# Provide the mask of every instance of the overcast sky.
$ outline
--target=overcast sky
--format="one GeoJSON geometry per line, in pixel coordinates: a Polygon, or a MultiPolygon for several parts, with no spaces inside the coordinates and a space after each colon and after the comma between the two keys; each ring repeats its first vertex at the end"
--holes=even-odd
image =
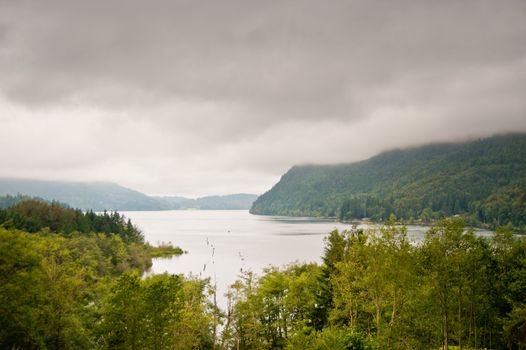
{"type": "Polygon", "coordinates": [[[62,180],[113,181],[149,194],[200,195],[267,191],[293,164],[347,162],[367,158],[383,150],[438,141],[458,140],[512,131],[526,131],[526,0],[502,0],[268,1],[231,0],[146,1],[142,0],[102,1],[44,1],[0,0],[0,176],[62,180]]]}

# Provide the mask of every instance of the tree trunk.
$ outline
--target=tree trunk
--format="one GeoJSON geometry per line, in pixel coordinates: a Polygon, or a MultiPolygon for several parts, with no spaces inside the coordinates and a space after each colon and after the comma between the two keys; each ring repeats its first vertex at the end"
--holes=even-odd
{"type": "Polygon", "coordinates": [[[459,290],[458,310],[458,327],[459,333],[458,337],[459,346],[460,350],[462,350],[462,334],[463,330],[462,321],[462,314],[461,316],[462,308],[462,288],[460,285],[459,290]]]}
{"type": "Polygon", "coordinates": [[[376,326],[377,332],[376,330],[377,344],[377,349],[380,335],[380,323],[381,309],[380,302],[377,298],[375,305],[376,307],[376,326]]]}
{"type": "Polygon", "coordinates": [[[448,330],[448,318],[447,311],[446,311],[443,316],[444,317],[443,332],[444,343],[443,348],[445,350],[449,350],[448,343],[449,342],[448,335],[449,337],[448,330]]]}

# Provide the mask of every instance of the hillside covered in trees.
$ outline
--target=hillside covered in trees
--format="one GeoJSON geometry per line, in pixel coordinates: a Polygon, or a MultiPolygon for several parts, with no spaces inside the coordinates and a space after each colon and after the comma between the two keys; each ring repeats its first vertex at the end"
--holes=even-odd
{"type": "Polygon", "coordinates": [[[326,165],[305,165],[292,167],[272,189],[258,198],[251,208],[251,213],[264,215],[311,216],[338,217],[341,221],[367,217],[379,221],[388,219],[391,213],[408,222],[415,220],[427,222],[454,215],[462,215],[470,225],[493,227],[509,223],[523,231],[526,226],[526,134],[509,134],[463,143],[432,144],[425,146],[386,152],[366,160],[350,164],[326,165]]]}

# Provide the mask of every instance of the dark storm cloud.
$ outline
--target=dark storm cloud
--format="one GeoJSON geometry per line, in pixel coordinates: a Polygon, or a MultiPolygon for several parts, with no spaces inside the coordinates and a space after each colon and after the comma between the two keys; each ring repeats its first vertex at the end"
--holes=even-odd
{"type": "MultiPolygon", "coordinates": [[[[104,149],[114,151],[122,160],[128,156],[141,163],[126,151],[132,137],[142,138],[146,150],[164,155],[165,170],[186,160],[188,147],[196,154],[190,164],[200,170],[214,163],[219,172],[234,168],[249,172],[270,171],[274,177],[291,165],[302,161],[321,162],[355,160],[386,148],[430,141],[525,129],[526,51],[526,2],[522,0],[370,1],[138,1],[18,1],[0,0],[0,93],[6,103],[24,109],[24,118],[49,118],[48,110],[59,110],[63,118],[77,118],[94,136],[121,125],[123,131],[120,141],[105,141],[104,149]]],[[[99,157],[97,151],[79,147],[91,159],[99,157]]]]}
{"type": "MultiPolygon", "coordinates": [[[[420,79],[422,75],[430,75],[446,81],[468,69],[498,65],[514,65],[523,60],[526,50],[525,3],[521,1],[470,1],[334,1],[329,2],[311,1],[165,1],[155,2],[133,1],[61,1],[39,2],[9,1],[3,5],[3,23],[13,32],[12,53],[3,60],[4,91],[12,97],[28,103],[55,102],[114,85],[126,97],[126,88],[143,90],[168,98],[174,95],[182,98],[223,100],[252,105],[265,112],[266,117],[313,117],[332,116],[356,118],[351,111],[370,103],[354,96],[361,89],[375,91],[394,84],[401,79],[420,79]]],[[[418,85],[418,89],[432,88],[418,85]]]]}

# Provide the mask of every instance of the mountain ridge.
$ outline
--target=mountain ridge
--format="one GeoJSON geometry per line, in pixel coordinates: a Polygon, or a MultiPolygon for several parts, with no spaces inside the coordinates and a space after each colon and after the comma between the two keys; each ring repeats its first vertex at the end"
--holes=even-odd
{"type": "Polygon", "coordinates": [[[146,210],[172,210],[193,208],[210,210],[217,209],[249,209],[252,203],[258,195],[238,194],[219,196],[210,196],[194,199],[174,196],[166,197],[149,196],[138,191],[119,185],[114,182],[99,181],[89,182],[41,180],[4,177],[0,179],[0,196],[5,195],[15,196],[19,194],[30,197],[36,197],[50,201],[57,201],[78,209],[99,211],[108,210],[123,211],[146,210]],[[175,202],[166,198],[179,198],[180,202],[175,202]],[[210,203],[210,199],[216,200],[210,203]]]}
{"type": "Polygon", "coordinates": [[[356,162],[325,165],[297,165],[290,168],[272,188],[257,199],[250,210],[252,214],[303,216],[322,216],[337,217],[343,220],[350,220],[366,216],[378,220],[386,220],[392,212],[401,219],[427,222],[433,219],[454,215],[462,215],[472,224],[493,226],[509,222],[517,227],[526,225],[525,208],[526,188],[526,133],[513,133],[457,143],[437,143],[383,152],[368,159],[356,162]]]}

